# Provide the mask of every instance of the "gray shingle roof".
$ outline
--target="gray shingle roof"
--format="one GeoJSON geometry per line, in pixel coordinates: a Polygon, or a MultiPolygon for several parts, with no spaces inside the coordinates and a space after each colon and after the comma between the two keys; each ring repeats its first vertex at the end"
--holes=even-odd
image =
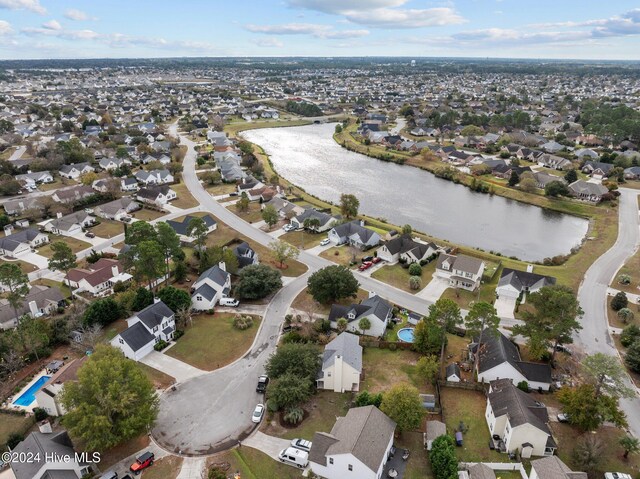
{"type": "Polygon", "coordinates": [[[33,432],[28,436],[14,448],[14,452],[18,454],[24,453],[29,455],[35,459],[31,462],[27,461],[21,462],[11,462],[11,467],[15,475],[16,479],[33,479],[41,470],[46,464],[45,456],[49,454],[55,454],[59,456],[70,455],[73,457],[74,453],[73,445],[66,431],[57,433],[45,434],[38,432],[33,432]]]}
{"type": "Polygon", "coordinates": [[[198,283],[205,279],[211,279],[215,283],[223,287],[229,275],[229,273],[221,269],[218,265],[214,265],[201,274],[196,282],[198,283]]]}
{"type": "Polygon", "coordinates": [[[135,315],[150,329],[160,325],[163,319],[174,315],[173,311],[162,301],[157,301],[140,311],[135,315]]]}
{"type": "Polygon", "coordinates": [[[206,300],[210,301],[214,298],[216,294],[216,290],[211,287],[210,285],[206,283],[196,289],[194,293],[194,296],[199,295],[206,299],[206,300]]]}
{"type": "Polygon", "coordinates": [[[433,421],[426,421],[426,434],[427,440],[435,440],[436,438],[446,434],[446,425],[440,421],[435,420],[433,421]]]}
{"type": "Polygon", "coordinates": [[[573,472],[561,459],[556,456],[550,456],[539,459],[531,460],[531,466],[536,472],[539,479],[586,479],[588,475],[584,472],[573,472]]]}
{"type": "Polygon", "coordinates": [[[534,399],[528,394],[519,389],[508,379],[499,379],[490,383],[491,387],[491,392],[487,396],[495,417],[499,417],[506,414],[512,427],[516,427],[525,424],[530,424],[551,436],[548,424],[548,413],[546,407],[534,399]]]}
{"type": "Polygon", "coordinates": [[[385,300],[377,295],[371,297],[366,299],[359,304],[353,304],[349,306],[345,306],[337,304],[332,304],[328,318],[332,323],[343,316],[349,322],[359,321],[360,317],[372,315],[384,321],[393,307],[385,300]],[[354,318],[349,318],[348,316],[350,312],[356,313],[354,318]]]}
{"type": "Polygon", "coordinates": [[[482,463],[478,463],[468,468],[470,479],[496,479],[495,471],[482,463]]]}
{"type": "Polygon", "coordinates": [[[333,365],[337,356],[341,356],[345,362],[358,371],[362,371],[362,348],[359,344],[359,340],[358,336],[347,332],[343,332],[325,346],[323,357],[323,364],[322,368],[324,369],[333,365]]]}
{"type": "MultiPolygon", "coordinates": [[[[197,218],[190,215],[186,215],[182,221],[172,220],[167,220],[166,223],[170,225],[178,235],[188,236],[187,234],[188,226],[192,219],[197,218]]],[[[215,219],[210,215],[208,214],[201,217],[207,227],[210,228],[217,223],[215,219]]]]}
{"type": "Polygon", "coordinates": [[[29,229],[22,230],[2,238],[0,238],[0,248],[9,251],[13,251],[18,248],[22,244],[26,243],[37,237],[40,232],[32,228],[27,228],[29,229]]]}
{"type": "Polygon", "coordinates": [[[119,334],[125,342],[133,351],[137,351],[151,342],[155,341],[155,337],[147,329],[141,322],[136,322],[134,325],[126,329],[119,334]]]}
{"type": "Polygon", "coordinates": [[[357,235],[362,243],[367,243],[372,236],[377,233],[361,225],[359,220],[355,220],[350,222],[349,222],[338,225],[333,228],[334,232],[341,238],[349,237],[353,235],[357,235]]]}
{"type": "Polygon", "coordinates": [[[504,268],[497,287],[508,285],[511,285],[519,291],[535,289],[538,289],[542,287],[552,285],[556,283],[556,278],[512,269],[508,268],[504,268]]]}

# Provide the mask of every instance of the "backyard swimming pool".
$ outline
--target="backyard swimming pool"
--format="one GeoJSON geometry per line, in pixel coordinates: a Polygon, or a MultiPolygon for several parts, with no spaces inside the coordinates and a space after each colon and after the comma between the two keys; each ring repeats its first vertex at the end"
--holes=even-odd
{"type": "Polygon", "coordinates": [[[414,341],[414,328],[403,328],[399,330],[398,329],[397,335],[398,339],[403,342],[409,343],[413,343],[414,341]]]}
{"type": "Polygon", "coordinates": [[[43,375],[25,391],[12,403],[16,405],[26,407],[32,404],[35,400],[35,395],[37,391],[39,391],[50,378],[50,376],[43,375]]]}

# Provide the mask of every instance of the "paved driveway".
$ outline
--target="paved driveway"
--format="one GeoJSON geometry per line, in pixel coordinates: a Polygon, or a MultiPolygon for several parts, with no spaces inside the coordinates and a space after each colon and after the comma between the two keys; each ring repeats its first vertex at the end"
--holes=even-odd
{"type": "Polygon", "coordinates": [[[434,302],[437,301],[444,292],[449,287],[448,280],[434,276],[430,282],[419,292],[415,295],[425,300],[434,302]]]}
{"type": "Polygon", "coordinates": [[[196,368],[184,362],[172,357],[156,351],[152,351],[140,361],[143,363],[155,369],[165,373],[175,378],[177,383],[202,375],[207,372],[197,368],[196,368]]]}
{"type": "Polygon", "coordinates": [[[185,457],[183,461],[181,469],[176,479],[202,479],[206,463],[206,457],[185,457]]]}
{"type": "Polygon", "coordinates": [[[516,303],[516,299],[508,298],[504,297],[500,297],[495,300],[494,306],[496,310],[499,317],[504,318],[514,319],[514,311],[516,303]]]}
{"type": "Polygon", "coordinates": [[[242,442],[242,446],[247,446],[258,450],[277,460],[279,452],[290,445],[290,441],[288,440],[267,435],[259,431],[258,431],[246,439],[242,442]]]}

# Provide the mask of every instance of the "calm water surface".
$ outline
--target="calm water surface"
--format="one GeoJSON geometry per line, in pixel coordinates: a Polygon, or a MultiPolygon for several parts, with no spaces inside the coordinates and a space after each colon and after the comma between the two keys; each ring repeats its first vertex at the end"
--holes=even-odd
{"type": "Polygon", "coordinates": [[[381,217],[396,225],[410,224],[415,229],[459,244],[502,252],[506,256],[515,256],[521,259],[534,261],[569,252],[572,247],[579,244],[587,232],[588,222],[584,219],[549,211],[498,196],[480,194],[416,168],[379,161],[341,148],[332,138],[335,123],[296,127],[250,130],[241,133],[246,139],[263,147],[270,156],[276,170],[283,177],[321,199],[337,203],[342,192],[354,194],[360,199],[360,212],[373,217],[381,217]]]}

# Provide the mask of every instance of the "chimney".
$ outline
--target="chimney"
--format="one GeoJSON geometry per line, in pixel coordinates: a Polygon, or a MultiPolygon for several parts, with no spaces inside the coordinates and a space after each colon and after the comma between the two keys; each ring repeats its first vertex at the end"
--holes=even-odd
{"type": "Polygon", "coordinates": [[[62,212],[58,212],[57,211],[56,216],[59,220],[60,217],[61,219],[63,215],[62,216],[62,212]]]}
{"type": "Polygon", "coordinates": [[[158,303],[162,300],[160,298],[156,297],[154,297],[154,304],[158,303]]]}
{"type": "Polygon", "coordinates": [[[226,271],[226,265],[224,261],[220,261],[218,265],[220,269],[223,269],[221,270],[226,271]]]}
{"type": "Polygon", "coordinates": [[[41,433],[46,434],[52,433],[52,429],[51,425],[49,421],[45,419],[38,424],[39,430],[41,433]]]}
{"type": "Polygon", "coordinates": [[[528,264],[526,270],[528,273],[532,273],[534,268],[533,264],[528,264]]]}
{"type": "Polygon", "coordinates": [[[28,304],[31,315],[35,317],[39,312],[37,305],[35,301],[30,301],[28,304]]]}
{"type": "Polygon", "coordinates": [[[112,273],[112,277],[114,277],[118,276],[119,272],[118,267],[117,265],[113,265],[111,268],[112,273]]]}

